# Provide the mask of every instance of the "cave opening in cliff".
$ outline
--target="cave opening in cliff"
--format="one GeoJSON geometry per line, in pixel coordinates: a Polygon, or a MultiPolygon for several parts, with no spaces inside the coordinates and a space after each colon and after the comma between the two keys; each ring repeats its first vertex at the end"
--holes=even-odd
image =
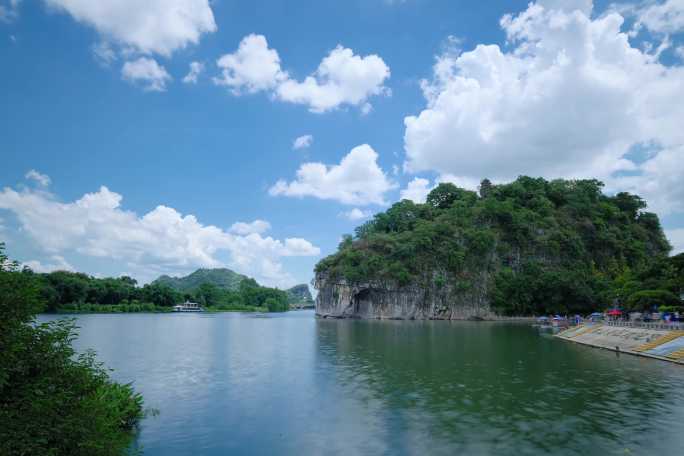
{"type": "Polygon", "coordinates": [[[358,292],[354,295],[353,302],[354,314],[358,315],[366,312],[370,304],[371,300],[371,289],[363,289],[358,292]]]}

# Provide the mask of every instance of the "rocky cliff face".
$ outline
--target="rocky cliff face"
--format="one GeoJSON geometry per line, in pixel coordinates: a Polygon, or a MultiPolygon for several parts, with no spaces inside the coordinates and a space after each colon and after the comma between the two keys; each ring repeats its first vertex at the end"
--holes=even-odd
{"type": "Polygon", "coordinates": [[[315,286],[318,291],[315,308],[317,316],[328,318],[399,319],[440,319],[444,320],[495,319],[496,315],[491,310],[487,293],[487,273],[481,273],[466,290],[458,290],[458,284],[433,285],[428,287],[416,284],[399,287],[389,282],[372,281],[365,283],[350,283],[343,278],[332,278],[324,273],[318,273],[315,279],[315,286]]]}

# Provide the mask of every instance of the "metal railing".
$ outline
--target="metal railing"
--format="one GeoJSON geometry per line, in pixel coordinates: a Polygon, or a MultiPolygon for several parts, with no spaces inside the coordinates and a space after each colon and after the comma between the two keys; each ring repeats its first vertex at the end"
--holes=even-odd
{"type": "Polygon", "coordinates": [[[629,327],[649,329],[668,330],[684,330],[684,322],[649,322],[627,321],[623,321],[619,320],[617,321],[605,321],[604,324],[609,326],[624,327],[629,327]]]}

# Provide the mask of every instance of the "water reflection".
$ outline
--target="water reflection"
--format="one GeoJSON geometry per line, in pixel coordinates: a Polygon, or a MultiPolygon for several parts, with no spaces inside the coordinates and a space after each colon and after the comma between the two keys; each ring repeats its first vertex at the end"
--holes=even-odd
{"type": "Polygon", "coordinates": [[[251,454],[421,455],[426,454],[576,454],[589,455],[681,453],[684,448],[684,370],[679,366],[595,350],[540,336],[531,328],[520,325],[482,323],[315,320],[311,311],[274,315],[221,314],[211,315],[91,315],[79,317],[80,333],[77,349],[94,348],[120,381],[132,381],[160,415],[144,421],[138,442],[148,456],[251,454]]]}
{"type": "Polygon", "coordinates": [[[317,324],[319,353],[335,367],[339,384],[360,399],[377,402],[372,412],[381,416],[390,432],[392,453],[415,453],[429,445],[433,454],[493,454],[539,454],[549,452],[565,454],[615,454],[669,451],[684,448],[683,429],[684,403],[681,367],[633,357],[616,358],[612,353],[590,349],[540,336],[528,326],[494,323],[445,322],[341,321],[319,320],[317,324]]]}

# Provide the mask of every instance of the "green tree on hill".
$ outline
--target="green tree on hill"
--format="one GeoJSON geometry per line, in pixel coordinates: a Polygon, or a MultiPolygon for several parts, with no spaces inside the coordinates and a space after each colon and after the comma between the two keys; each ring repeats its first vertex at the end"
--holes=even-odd
{"type": "Polygon", "coordinates": [[[670,248],[656,215],[646,211],[646,204],[639,196],[623,193],[612,196],[603,193],[603,184],[596,180],[548,180],[522,176],[510,183],[495,185],[484,179],[480,187],[480,195],[448,183],[440,184],[428,194],[425,205],[402,200],[357,228],[353,237],[345,237],[335,254],[321,260],[316,267],[317,272],[346,278],[349,282],[390,281],[401,287],[410,284],[429,288],[439,282],[440,288],[450,284],[460,294],[473,285],[474,277],[487,276],[485,291],[491,305],[501,314],[568,313],[583,313],[612,305],[616,301],[625,302],[633,292],[648,289],[663,289],[676,293],[676,272],[671,272],[667,257],[670,248]]]}

